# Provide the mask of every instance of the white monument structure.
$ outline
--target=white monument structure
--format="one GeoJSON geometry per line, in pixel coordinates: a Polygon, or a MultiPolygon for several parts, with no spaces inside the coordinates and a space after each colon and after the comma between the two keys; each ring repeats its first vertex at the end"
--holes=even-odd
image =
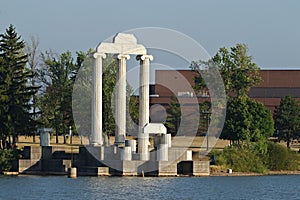
{"type": "Polygon", "coordinates": [[[150,172],[154,175],[162,176],[167,175],[176,175],[182,172],[178,172],[177,168],[187,169],[179,166],[188,165],[188,173],[195,175],[206,174],[210,171],[200,171],[204,168],[209,170],[209,163],[200,161],[192,161],[192,151],[181,147],[172,147],[171,142],[171,134],[168,134],[165,126],[161,123],[149,123],[149,89],[150,63],[153,59],[152,55],[148,55],[145,47],[137,43],[137,40],[133,34],[118,33],[113,39],[112,43],[103,42],[98,45],[95,52],[92,56],[94,60],[93,64],[92,115],[90,144],[86,148],[100,163],[89,164],[99,166],[97,169],[97,174],[143,175],[145,173],[150,172]],[[102,134],[102,67],[103,61],[106,57],[106,54],[113,54],[117,61],[117,69],[115,101],[115,119],[116,123],[115,142],[113,145],[104,145],[102,134]],[[126,62],[133,54],[140,63],[139,88],[139,127],[137,140],[126,140],[126,62]],[[154,147],[150,149],[149,135],[154,136],[154,147]]]}
{"type": "Polygon", "coordinates": [[[130,55],[136,55],[136,59],[140,62],[140,83],[139,106],[139,119],[138,148],[141,160],[148,160],[149,155],[148,154],[149,134],[143,132],[143,128],[149,123],[149,69],[150,62],[153,60],[153,56],[147,54],[147,50],[143,45],[137,44],[137,40],[133,34],[118,33],[114,38],[112,43],[107,43],[103,42],[99,44],[93,56],[94,60],[93,71],[93,89],[92,112],[92,130],[90,143],[93,145],[103,145],[102,130],[102,67],[103,59],[105,59],[107,54],[114,54],[117,60],[117,74],[116,97],[116,124],[115,143],[116,145],[125,144],[126,134],[126,61],[130,59],[130,55]]]}

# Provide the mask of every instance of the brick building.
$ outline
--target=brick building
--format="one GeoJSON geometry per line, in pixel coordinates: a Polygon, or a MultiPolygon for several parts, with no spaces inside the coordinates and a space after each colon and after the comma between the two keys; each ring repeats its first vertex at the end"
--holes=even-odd
{"type": "MultiPolygon", "coordinates": [[[[262,79],[261,83],[250,90],[249,96],[261,102],[268,108],[273,111],[280,103],[281,98],[287,95],[290,95],[300,101],[300,70],[260,70],[260,75],[262,79]]],[[[194,78],[198,73],[194,71],[190,70],[156,70],[155,75],[155,86],[152,86],[152,93],[151,97],[150,104],[160,104],[164,106],[168,105],[172,96],[176,96],[183,100],[187,105],[194,103],[189,101],[190,97],[195,97],[195,93],[192,88],[195,83],[194,78]]],[[[209,96],[207,91],[202,91],[197,97],[200,102],[202,101],[209,100],[209,96]]]]}

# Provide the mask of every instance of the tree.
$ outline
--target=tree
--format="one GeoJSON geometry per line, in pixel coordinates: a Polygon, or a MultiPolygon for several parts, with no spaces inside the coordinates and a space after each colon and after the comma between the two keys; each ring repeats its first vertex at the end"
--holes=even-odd
{"type": "MultiPolygon", "coordinates": [[[[200,70],[201,73],[206,73],[212,68],[216,67],[219,71],[223,79],[224,84],[227,96],[231,98],[235,96],[241,96],[246,95],[252,87],[258,84],[262,80],[259,76],[259,69],[256,64],[252,60],[252,56],[248,56],[248,47],[244,44],[238,44],[235,46],[230,48],[230,50],[224,47],[220,49],[216,55],[212,59],[208,61],[192,61],[190,68],[194,70],[200,70]]],[[[206,84],[201,75],[195,77],[195,83],[194,89],[198,90],[206,88],[206,84]]]]}
{"type": "Polygon", "coordinates": [[[299,104],[295,99],[290,96],[286,96],[281,99],[279,107],[276,108],[274,113],[275,123],[275,127],[278,132],[279,130],[279,137],[280,139],[284,139],[287,143],[287,147],[290,148],[290,145],[291,141],[296,134],[296,131],[299,130],[300,126],[300,109],[299,104]]]}
{"type": "Polygon", "coordinates": [[[199,124],[198,133],[202,134],[205,133],[207,134],[208,130],[208,126],[210,122],[211,108],[211,102],[207,101],[205,101],[199,104],[200,116],[199,124]]]}
{"type": "MultiPolygon", "coordinates": [[[[271,113],[261,104],[249,98],[248,93],[251,88],[259,83],[261,79],[259,76],[259,69],[256,64],[252,61],[252,57],[248,55],[248,47],[244,44],[238,44],[235,46],[230,48],[230,50],[224,47],[220,49],[216,55],[211,59],[207,61],[195,61],[191,63],[191,68],[200,72],[199,76],[195,76],[195,83],[194,90],[199,91],[205,89],[209,86],[205,83],[208,81],[212,82],[216,81],[216,68],[219,72],[223,80],[228,101],[226,119],[222,133],[221,138],[239,142],[240,140],[257,141],[269,137],[273,132],[273,124],[274,124],[271,113]]],[[[213,92],[221,93],[220,89],[216,87],[213,88],[217,91],[208,91],[213,92]]]]}
{"type": "Polygon", "coordinates": [[[169,132],[174,136],[176,135],[180,125],[181,119],[181,110],[180,105],[177,98],[174,96],[172,96],[171,99],[171,101],[167,109],[167,115],[166,126],[169,132]]]}
{"type": "Polygon", "coordinates": [[[127,87],[127,94],[128,92],[127,101],[127,107],[128,105],[127,113],[127,117],[126,125],[127,133],[130,133],[130,135],[134,135],[131,133],[138,133],[139,115],[139,110],[138,97],[135,96],[133,92],[132,88],[129,84],[127,87]]]}
{"type": "Polygon", "coordinates": [[[103,68],[103,76],[102,74],[103,84],[102,93],[103,97],[102,101],[103,109],[103,120],[103,133],[105,136],[109,136],[110,134],[115,132],[115,128],[114,109],[114,103],[112,100],[114,90],[116,83],[116,64],[117,66],[116,60],[114,60],[112,56],[108,56],[104,61],[103,68]]]}
{"type": "Polygon", "coordinates": [[[251,142],[264,141],[271,136],[274,132],[274,122],[271,113],[263,104],[252,99],[246,96],[239,96],[241,97],[236,97],[232,99],[228,102],[227,108],[227,112],[225,124],[221,136],[222,139],[228,139],[234,142],[247,141],[251,142]]]}
{"type": "MultiPolygon", "coordinates": [[[[37,67],[39,63],[38,52],[39,41],[37,37],[31,36],[29,41],[26,46],[26,50],[28,55],[28,64],[29,68],[32,72],[33,73],[33,77],[31,79],[31,86],[33,87],[37,86],[37,67]]],[[[37,120],[37,116],[39,113],[39,111],[37,109],[37,96],[35,92],[32,97],[32,119],[33,117],[31,130],[33,137],[33,141],[35,144],[35,138],[37,126],[38,125],[37,120]]]]}
{"type": "Polygon", "coordinates": [[[17,34],[13,25],[11,25],[6,30],[5,34],[0,34],[0,116],[1,120],[0,129],[0,133],[3,143],[9,135],[13,137],[12,143],[15,144],[18,134],[26,134],[29,130],[29,126],[32,122],[32,119],[30,115],[31,103],[30,101],[32,96],[36,93],[38,88],[34,86],[30,86],[28,82],[33,76],[32,70],[26,68],[26,64],[28,56],[25,53],[25,44],[21,37],[17,34]]]}
{"type": "MultiPolygon", "coordinates": [[[[41,55],[43,67],[39,72],[39,76],[42,81],[45,85],[44,90],[44,94],[39,100],[40,109],[42,113],[41,119],[46,126],[54,127],[56,135],[56,143],[58,143],[58,135],[68,133],[69,126],[73,126],[72,105],[72,92],[73,86],[77,72],[80,67],[85,56],[83,52],[77,52],[77,60],[75,63],[70,51],[68,51],[58,56],[51,52],[42,53],[41,55]]],[[[64,143],[66,142],[66,138],[64,136],[64,143]]]]}

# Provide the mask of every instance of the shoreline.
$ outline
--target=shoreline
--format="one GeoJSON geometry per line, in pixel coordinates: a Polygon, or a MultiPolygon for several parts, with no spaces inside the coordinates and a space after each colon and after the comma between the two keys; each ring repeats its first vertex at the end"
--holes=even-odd
{"type": "Polygon", "coordinates": [[[246,172],[234,172],[230,173],[224,172],[216,172],[210,173],[209,177],[210,176],[212,177],[225,176],[237,177],[239,176],[243,177],[250,176],[272,176],[279,175],[277,176],[284,175],[300,175],[300,171],[270,171],[266,173],[262,173],[246,172]]]}
{"type": "MultiPolygon", "coordinates": [[[[173,176],[160,176],[163,177],[240,177],[259,176],[276,176],[295,175],[300,175],[300,171],[270,171],[267,173],[263,173],[243,172],[234,172],[230,173],[224,172],[214,172],[209,174],[211,175],[203,176],[181,175],[173,176]]],[[[27,173],[9,172],[1,172],[0,175],[9,176],[20,176],[24,175],[43,176],[67,176],[67,174],[65,173],[27,173]]],[[[144,176],[147,177],[159,177],[157,176],[144,176]]],[[[123,177],[134,177],[132,176],[120,176],[123,177]]],[[[109,175],[111,176],[109,177],[115,177],[113,176],[109,175]]],[[[100,177],[104,177],[102,176],[97,176],[100,177]]],[[[94,177],[96,176],[92,176],[90,177],[94,177]]],[[[135,177],[139,177],[141,176],[137,176],[135,177]]],[[[77,176],[80,177],[82,176],[77,176]]]]}

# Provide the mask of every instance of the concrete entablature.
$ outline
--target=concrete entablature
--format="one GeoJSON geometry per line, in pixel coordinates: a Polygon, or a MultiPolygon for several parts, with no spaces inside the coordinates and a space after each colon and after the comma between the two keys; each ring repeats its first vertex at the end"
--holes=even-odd
{"type": "Polygon", "coordinates": [[[118,33],[114,38],[112,43],[101,42],[97,47],[96,49],[98,53],[117,54],[124,54],[124,55],[128,54],[141,55],[145,55],[147,52],[146,48],[142,45],[141,44],[137,44],[137,40],[133,34],[118,33]]]}

